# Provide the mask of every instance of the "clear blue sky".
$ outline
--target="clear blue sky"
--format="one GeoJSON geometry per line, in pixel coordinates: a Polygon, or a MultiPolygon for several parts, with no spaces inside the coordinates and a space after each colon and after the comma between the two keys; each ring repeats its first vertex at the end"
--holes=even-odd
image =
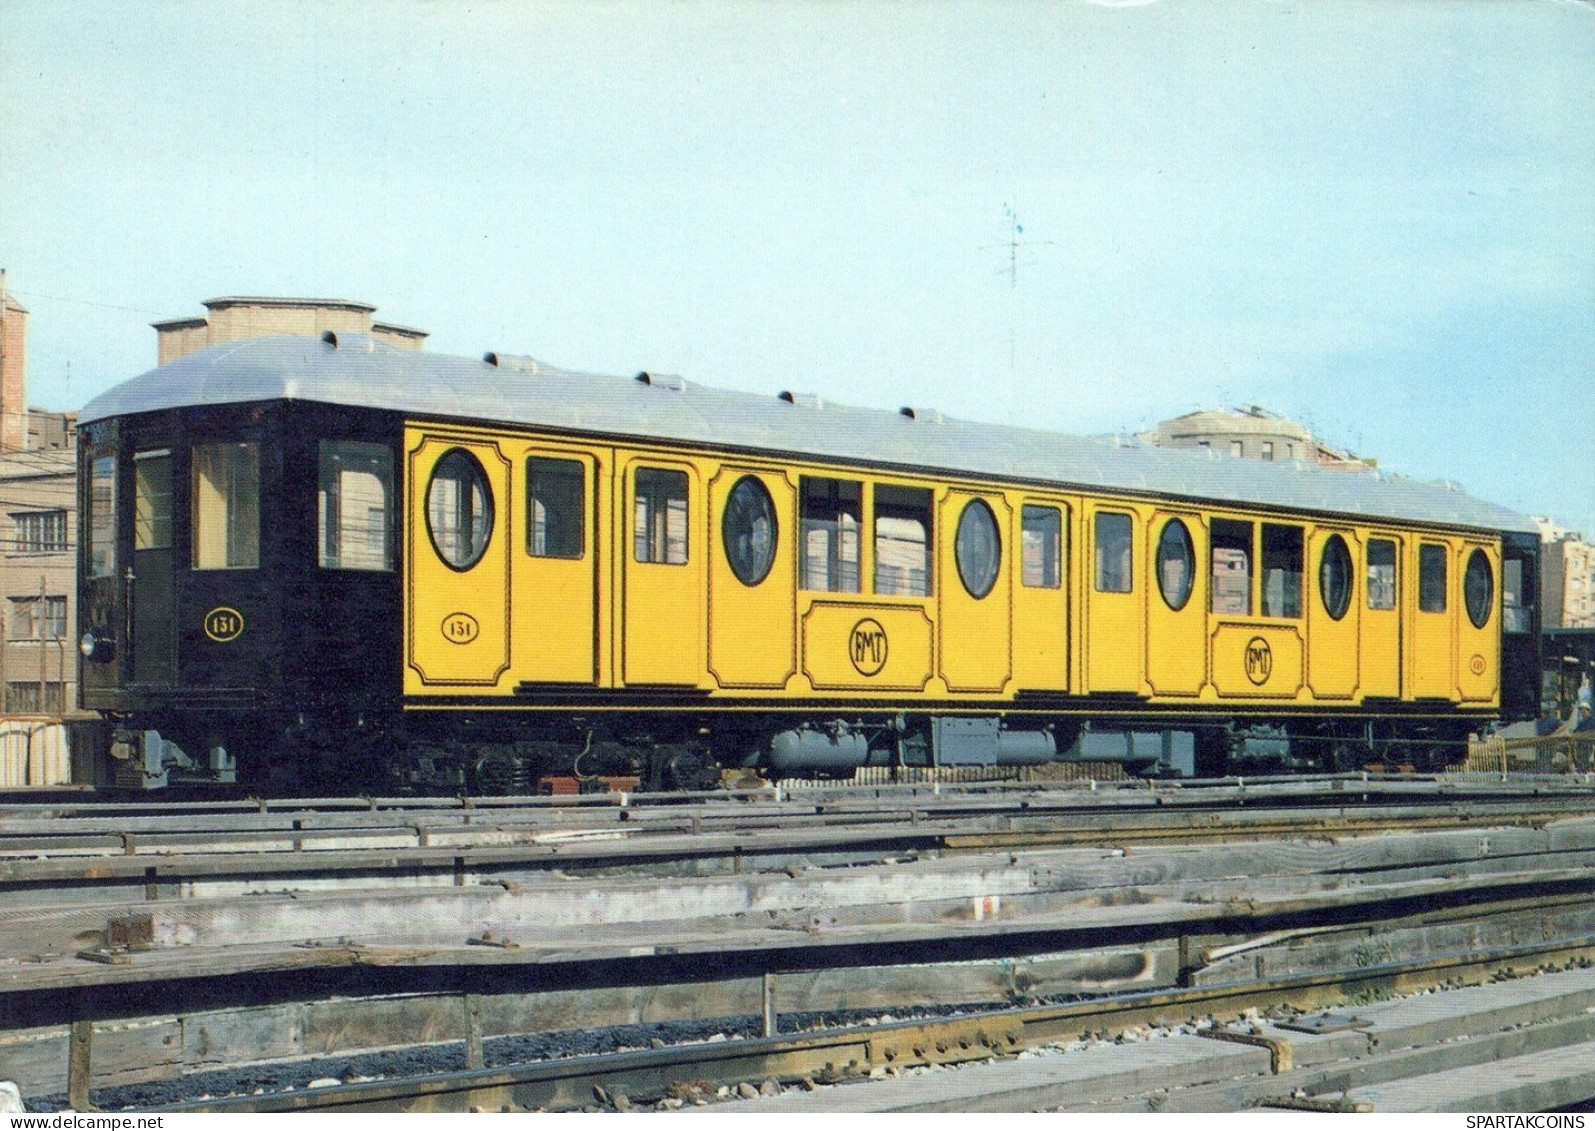
{"type": "Polygon", "coordinates": [[[1150,3],[411,3],[145,3],[6,0],[0,4],[0,261],[31,317],[32,401],[65,409],[154,364],[154,319],[202,314],[201,299],[230,294],[312,295],[373,302],[381,317],[430,330],[432,351],[529,353],[575,369],[676,371],[702,383],[771,392],[792,387],[867,406],[932,405],[956,416],[1081,432],[1132,431],[1197,407],[1260,403],[1404,474],[1458,480],[1477,496],[1595,530],[1595,7],[1569,0],[1150,3]]]}

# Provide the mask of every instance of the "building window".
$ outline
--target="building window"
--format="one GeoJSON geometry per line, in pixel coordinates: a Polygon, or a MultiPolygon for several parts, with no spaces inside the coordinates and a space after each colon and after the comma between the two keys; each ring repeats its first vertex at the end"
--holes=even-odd
{"type": "Polygon", "coordinates": [[[67,598],[63,596],[11,597],[10,604],[9,639],[17,641],[38,640],[58,640],[66,638],[67,610],[67,598]]]}
{"type": "Polygon", "coordinates": [[[976,599],[982,599],[990,593],[998,577],[1001,558],[1001,541],[995,517],[989,505],[983,499],[971,499],[960,514],[955,543],[955,555],[958,572],[967,592],[976,599]]]}
{"type": "Polygon", "coordinates": [[[1264,441],[1262,444],[1262,460],[1272,462],[1274,458],[1274,444],[1270,441],[1264,441]]]}
{"type": "Polygon", "coordinates": [[[1061,514],[1057,508],[1027,505],[1022,510],[1022,585],[1032,588],[1061,588],[1061,514]]]}
{"type": "Polygon", "coordinates": [[[1253,523],[1215,518],[1211,527],[1211,612],[1227,615],[1249,615],[1251,611],[1251,575],[1253,523]]]}
{"type": "Polygon", "coordinates": [[[581,559],[585,552],[585,470],[583,462],[576,460],[529,457],[526,463],[528,511],[527,532],[527,552],[534,557],[581,559]]]}
{"type": "Polygon", "coordinates": [[[861,513],[862,486],[859,482],[805,477],[801,481],[802,507],[801,530],[801,587],[807,590],[860,593],[861,513]]]}
{"type": "Polygon", "coordinates": [[[64,714],[65,698],[65,685],[58,681],[48,681],[43,684],[43,702],[40,698],[41,684],[35,681],[16,681],[6,683],[5,696],[5,709],[9,714],[40,715],[58,718],[64,714]]]}
{"type": "Polygon", "coordinates": [[[318,565],[322,568],[370,571],[390,571],[394,568],[391,530],[393,462],[392,450],[383,444],[347,441],[321,441],[319,447],[318,518],[318,565]]]}
{"type": "Polygon", "coordinates": [[[64,510],[13,513],[14,535],[13,552],[21,554],[61,553],[67,551],[67,514],[64,510]]]}
{"type": "Polygon", "coordinates": [[[87,499],[89,513],[87,526],[89,542],[88,551],[89,577],[96,578],[114,576],[116,567],[115,533],[116,529],[115,457],[105,456],[92,459],[90,466],[90,481],[87,499]]]}
{"type": "Polygon", "coordinates": [[[1447,607],[1447,546],[1426,543],[1421,545],[1419,551],[1419,608],[1421,612],[1444,613],[1447,607]]]}
{"type": "Polygon", "coordinates": [[[1263,570],[1262,615],[1272,617],[1297,618],[1302,614],[1303,528],[1295,526],[1263,524],[1263,570]]]}
{"type": "Polygon", "coordinates": [[[1244,455],[1243,442],[1239,440],[1234,440],[1230,442],[1230,453],[1233,457],[1240,458],[1244,455]]]}
{"type": "Polygon", "coordinates": [[[1096,549],[1095,562],[1096,566],[1095,589],[1100,592],[1130,592],[1133,586],[1132,559],[1132,520],[1129,514],[1114,512],[1097,512],[1094,523],[1096,549]]]}
{"type": "Polygon", "coordinates": [[[738,480],[728,495],[722,521],[722,536],[727,562],[733,573],[745,586],[755,586],[763,581],[773,566],[777,542],[777,524],[773,499],[762,481],[754,475],[745,475],[738,480]]]}
{"type": "Polygon", "coordinates": [[[688,562],[688,477],[684,471],[639,467],[634,474],[634,555],[637,562],[679,565],[688,562]]]}
{"type": "Polygon", "coordinates": [[[1160,593],[1168,607],[1174,611],[1182,610],[1189,600],[1194,585],[1194,547],[1187,527],[1181,519],[1171,518],[1163,526],[1157,549],[1157,575],[1160,593]]]}
{"type": "Polygon", "coordinates": [[[172,497],[171,460],[169,451],[136,453],[134,458],[135,480],[134,550],[168,550],[172,543],[172,497]]]}
{"type": "Polygon", "coordinates": [[[259,447],[255,442],[195,446],[193,453],[193,568],[198,569],[251,569],[259,567],[260,497],[259,447]]]}
{"type": "Polygon", "coordinates": [[[1370,539],[1367,552],[1367,596],[1368,608],[1374,610],[1387,610],[1396,608],[1397,578],[1397,566],[1396,543],[1385,539],[1370,539]]]}
{"type": "Polygon", "coordinates": [[[929,596],[931,592],[930,556],[931,492],[927,489],[879,486],[874,489],[875,557],[875,592],[880,595],[919,597],[929,596]]]}

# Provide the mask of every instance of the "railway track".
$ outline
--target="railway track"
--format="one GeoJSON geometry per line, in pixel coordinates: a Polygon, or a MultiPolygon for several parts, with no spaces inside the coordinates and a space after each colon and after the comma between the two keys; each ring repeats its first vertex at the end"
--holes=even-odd
{"type": "MultiPolygon", "coordinates": [[[[390,1056],[425,1032],[425,1050],[458,1045],[450,1071],[477,1074],[399,1098],[394,1081],[356,1083],[349,1104],[543,1106],[591,1103],[593,1084],[550,1084],[571,1067],[491,1065],[526,1035],[750,1017],[768,1042],[796,1024],[932,1004],[941,1015],[918,1024],[993,1035],[991,1010],[1021,1002],[1084,1029],[1087,1006],[1172,1011],[1247,984],[1320,1001],[1314,986],[1401,985],[1395,966],[1447,961],[1472,971],[1579,959],[1595,944],[1595,788],[1573,780],[1416,781],[1357,778],[1293,783],[1229,782],[1194,788],[956,789],[923,787],[662,799],[597,797],[572,804],[442,801],[221,804],[162,814],[87,807],[0,812],[0,885],[13,909],[0,952],[0,1047],[31,1095],[90,1096],[165,1078],[196,1080],[224,1064],[321,1063],[330,1057],[390,1056]]],[[[907,1037],[894,1052],[816,1062],[788,1049],[726,1080],[807,1077],[939,1061],[907,1037]]],[[[1021,1040],[947,1045],[989,1056],[1062,1038],[1039,1022],[1020,1025],[1021,1040]]],[[[685,1071],[668,1050],[646,1049],[661,1074],[685,1071]]],[[[306,1078],[276,1103],[307,1105],[306,1078]]],[[[318,1087],[316,1103],[346,1094],[318,1087]]]]}

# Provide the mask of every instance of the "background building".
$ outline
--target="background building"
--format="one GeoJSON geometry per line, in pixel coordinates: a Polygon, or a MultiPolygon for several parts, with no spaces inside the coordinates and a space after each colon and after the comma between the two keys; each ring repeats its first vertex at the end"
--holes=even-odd
{"type": "Polygon", "coordinates": [[[198,350],[242,339],[285,334],[319,336],[325,332],[364,332],[399,347],[420,350],[427,332],[372,319],[376,307],[348,300],[269,297],[223,297],[204,301],[209,316],[174,319],[152,324],[158,335],[158,364],[163,365],[198,350]]]}
{"type": "Polygon", "coordinates": [[[1263,460],[1304,460],[1332,467],[1362,468],[1374,465],[1375,461],[1360,459],[1351,453],[1337,449],[1317,438],[1304,426],[1254,405],[1228,410],[1202,410],[1164,421],[1155,429],[1138,435],[1143,442],[1165,447],[1209,449],[1236,457],[1263,460]]]}
{"type": "Polygon", "coordinates": [[[1585,541],[1582,534],[1558,525],[1548,518],[1535,518],[1541,532],[1542,546],[1541,605],[1543,626],[1548,629],[1595,628],[1595,545],[1585,541]]]}

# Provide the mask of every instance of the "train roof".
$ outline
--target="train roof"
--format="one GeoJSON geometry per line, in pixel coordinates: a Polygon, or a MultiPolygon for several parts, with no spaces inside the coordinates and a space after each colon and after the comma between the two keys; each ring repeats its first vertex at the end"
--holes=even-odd
{"type": "Polygon", "coordinates": [[[1168,497],[1221,501],[1360,518],[1385,518],[1492,531],[1534,532],[1535,524],[1520,514],[1469,496],[1454,484],[1416,480],[1373,469],[1333,470],[1300,461],[1261,462],[1196,450],[1161,448],[1116,437],[1077,436],[945,418],[937,413],[862,409],[789,393],[776,397],[704,387],[675,377],[641,374],[634,378],[575,373],[529,359],[490,354],[482,360],[400,349],[364,333],[330,333],[322,337],[280,336],[248,339],[199,351],[131,379],[91,401],[79,415],[80,426],[113,417],[206,404],[293,400],[396,412],[415,417],[494,421],[604,436],[626,436],[843,461],[1168,497]]]}

